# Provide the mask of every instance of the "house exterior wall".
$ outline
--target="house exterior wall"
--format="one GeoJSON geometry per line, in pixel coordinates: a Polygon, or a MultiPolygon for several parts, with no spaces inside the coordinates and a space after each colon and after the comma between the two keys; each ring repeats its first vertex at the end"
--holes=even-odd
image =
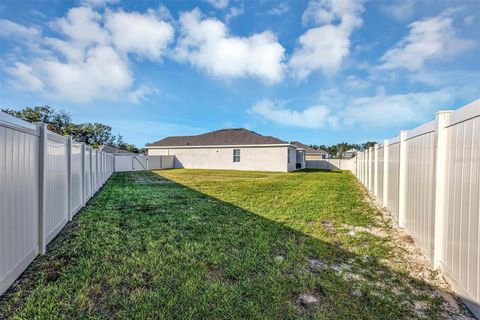
{"type": "Polygon", "coordinates": [[[269,171],[277,171],[281,172],[294,171],[296,162],[295,159],[296,154],[294,147],[285,146],[241,147],[235,147],[211,146],[213,147],[171,148],[148,148],[148,155],[175,155],[175,168],[206,169],[246,170],[269,171]],[[240,162],[233,162],[233,149],[240,149],[240,162]],[[290,163],[288,163],[288,150],[290,147],[290,163]]]}
{"type": "Polygon", "coordinates": [[[290,149],[290,158],[287,164],[287,167],[289,172],[297,170],[296,169],[296,147],[285,147],[287,150],[287,148],[290,149]]]}

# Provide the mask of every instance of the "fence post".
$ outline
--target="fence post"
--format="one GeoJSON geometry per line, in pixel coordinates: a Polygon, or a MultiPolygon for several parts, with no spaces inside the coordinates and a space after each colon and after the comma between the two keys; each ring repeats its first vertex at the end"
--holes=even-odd
{"type": "Polygon", "coordinates": [[[399,175],[399,213],[398,224],[400,228],[405,228],[406,204],[406,192],[407,192],[406,188],[407,166],[407,135],[408,131],[402,130],[400,133],[400,152],[399,175]]]}
{"type": "Polygon", "coordinates": [[[45,224],[45,218],[47,201],[46,196],[47,183],[48,169],[47,163],[48,149],[48,132],[47,125],[43,123],[36,123],[37,127],[40,131],[39,144],[39,201],[38,224],[38,245],[40,254],[46,254],[45,224]]]}
{"type": "Polygon", "coordinates": [[[383,164],[384,168],[383,173],[383,190],[382,203],[383,207],[387,207],[388,201],[388,195],[389,189],[388,191],[389,175],[389,141],[388,139],[384,139],[384,155],[383,164]]]}
{"type": "Polygon", "coordinates": [[[435,164],[435,207],[434,230],[434,249],[433,260],[434,268],[438,269],[443,256],[444,230],[444,222],[445,210],[444,199],[447,197],[446,192],[447,162],[447,154],[448,144],[447,127],[452,111],[438,111],[435,118],[436,124],[436,141],[435,164]]]}
{"type": "Polygon", "coordinates": [[[368,187],[368,160],[369,162],[368,148],[364,150],[364,183],[365,187],[368,187]]]}
{"type": "Polygon", "coordinates": [[[373,172],[373,163],[374,159],[373,154],[373,147],[369,147],[369,181],[368,188],[370,192],[373,192],[373,181],[374,177],[373,172]]]}
{"type": "Polygon", "coordinates": [[[82,207],[85,207],[85,143],[82,143],[81,146],[81,180],[82,184],[81,193],[81,197],[82,207]]]}
{"type": "Polygon", "coordinates": [[[90,193],[91,197],[93,197],[94,191],[93,167],[93,147],[91,147],[90,150],[89,154],[90,170],[90,193]]]}
{"type": "Polygon", "coordinates": [[[378,149],[379,145],[375,143],[374,148],[374,172],[373,177],[374,175],[373,182],[373,192],[375,197],[379,196],[378,195],[378,172],[378,149]]]}
{"type": "Polygon", "coordinates": [[[73,137],[69,136],[67,142],[67,156],[68,186],[68,216],[68,220],[71,221],[72,219],[72,138],[73,137]]]}

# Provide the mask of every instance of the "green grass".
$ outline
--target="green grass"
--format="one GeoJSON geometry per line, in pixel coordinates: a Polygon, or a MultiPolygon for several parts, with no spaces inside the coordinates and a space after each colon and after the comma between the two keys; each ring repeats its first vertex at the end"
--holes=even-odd
{"type": "Polygon", "coordinates": [[[425,315],[435,317],[441,302],[431,298],[431,288],[408,277],[405,272],[388,268],[381,262],[391,258],[392,250],[389,237],[379,237],[363,231],[351,237],[346,226],[385,227],[377,224],[379,212],[365,201],[365,195],[351,174],[344,172],[309,171],[294,173],[279,173],[191,170],[172,170],[155,172],[117,173],[48,247],[48,253],[37,258],[14,287],[5,294],[0,302],[0,318],[27,319],[67,319],[78,318],[101,319],[299,319],[392,319],[417,317],[413,307],[415,301],[426,300],[425,315]],[[297,296],[304,293],[316,296],[321,303],[313,307],[303,307],[296,303],[297,296]],[[320,259],[327,267],[320,269],[312,268],[308,259],[320,259]],[[324,228],[321,222],[327,219],[334,223],[332,228],[324,228]],[[277,256],[285,257],[280,262],[277,256]]]}

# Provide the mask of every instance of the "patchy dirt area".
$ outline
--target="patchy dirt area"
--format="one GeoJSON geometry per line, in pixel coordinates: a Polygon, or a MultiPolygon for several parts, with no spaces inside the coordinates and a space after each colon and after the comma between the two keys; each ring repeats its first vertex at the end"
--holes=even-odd
{"type": "MultiPolygon", "coordinates": [[[[433,269],[430,261],[424,254],[421,249],[415,242],[411,235],[407,233],[404,229],[399,228],[390,213],[383,207],[381,202],[365,189],[367,202],[379,209],[378,224],[383,227],[357,227],[341,226],[353,232],[366,232],[378,237],[387,238],[393,244],[394,258],[386,259],[381,262],[390,268],[399,272],[407,273],[409,277],[425,283],[431,286],[430,295],[430,301],[440,301],[444,319],[476,319],[452,290],[450,286],[440,272],[433,269]]],[[[429,318],[424,312],[428,307],[428,302],[419,299],[414,305],[415,311],[419,318],[429,318]]],[[[417,291],[413,283],[411,287],[413,294],[417,291]]]]}

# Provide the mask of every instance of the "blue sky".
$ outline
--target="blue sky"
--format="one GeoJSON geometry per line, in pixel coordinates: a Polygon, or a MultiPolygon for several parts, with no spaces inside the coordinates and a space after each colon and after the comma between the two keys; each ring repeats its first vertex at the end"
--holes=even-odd
{"type": "Polygon", "coordinates": [[[265,135],[271,135],[287,140],[298,140],[308,144],[331,144],[343,141],[356,143],[393,137],[402,129],[409,129],[433,119],[435,111],[457,108],[480,97],[480,1],[246,1],[224,0],[151,2],[145,1],[86,0],[82,1],[3,1],[0,5],[0,76],[0,106],[15,108],[37,105],[48,105],[71,112],[74,122],[100,122],[108,124],[128,142],[141,146],[169,135],[189,135],[229,127],[244,127],[265,135]]]}

